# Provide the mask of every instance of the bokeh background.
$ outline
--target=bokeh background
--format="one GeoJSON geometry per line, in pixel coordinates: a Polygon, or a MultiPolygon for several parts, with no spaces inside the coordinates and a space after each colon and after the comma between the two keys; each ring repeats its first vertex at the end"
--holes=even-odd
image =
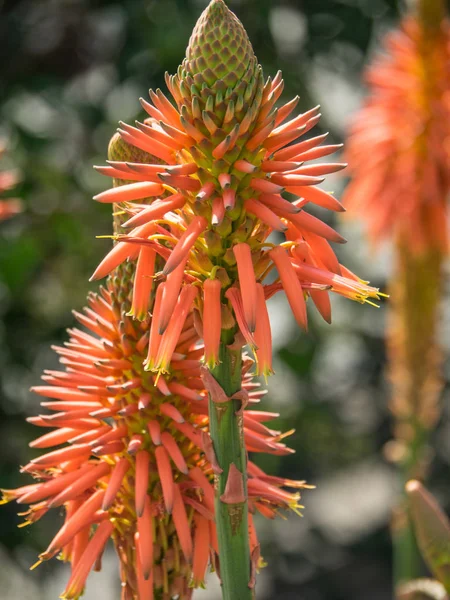
{"type": "MultiPolygon", "coordinates": [[[[24,199],[25,212],[0,226],[0,486],[8,488],[28,483],[17,471],[33,455],[27,444],[37,434],[24,418],[37,412],[38,400],[28,389],[38,382],[42,369],[58,365],[50,345],[64,341],[66,328],[73,325],[72,309],[80,309],[90,288],[88,278],[110,243],[94,236],[111,232],[109,208],[90,199],[110,184],[91,167],[104,163],[108,141],[120,120],[131,121],[142,116],[137,97],[146,96],[148,88],[164,87],[164,71],[174,72],[183,57],[189,35],[207,0],[0,0],[0,137],[8,140],[9,151],[0,168],[19,167],[23,178],[16,191],[24,199]]],[[[348,600],[386,600],[391,598],[391,550],[388,526],[390,510],[398,492],[394,470],[384,458],[383,449],[391,434],[383,336],[387,307],[376,309],[334,297],[332,327],[313,317],[307,336],[294,325],[284,299],[275,297],[270,306],[275,335],[275,372],[264,405],[280,412],[279,429],[297,429],[290,441],[297,454],[286,458],[258,458],[265,469],[291,478],[305,478],[318,489],[304,493],[305,517],[259,523],[264,555],[270,565],[260,575],[257,599],[348,600]]],[[[285,79],[284,99],[301,94],[300,110],[321,103],[323,118],[313,134],[329,131],[332,141],[344,141],[347,128],[365,93],[360,73],[375,51],[384,32],[396,24],[402,7],[393,0],[229,0],[228,4],[244,23],[266,75],[282,69],[285,79]]],[[[11,600],[54,600],[63,588],[68,568],[55,561],[28,572],[60,521],[55,512],[32,527],[19,530],[15,504],[0,510],[0,597],[11,600]]],[[[392,267],[389,248],[369,249],[360,223],[345,217],[337,226],[350,242],[337,250],[345,264],[383,289],[392,267]]],[[[445,506],[450,507],[450,431],[448,402],[450,320],[447,289],[442,311],[441,336],[446,353],[444,412],[433,438],[435,456],[430,485],[445,506]]],[[[89,578],[86,600],[119,600],[118,570],[112,552],[106,555],[103,571],[89,578]]],[[[217,584],[213,579],[209,590],[194,593],[195,600],[219,599],[217,584]]],[[[325,188],[341,193],[347,180],[344,176],[327,178],[325,188]]]]}

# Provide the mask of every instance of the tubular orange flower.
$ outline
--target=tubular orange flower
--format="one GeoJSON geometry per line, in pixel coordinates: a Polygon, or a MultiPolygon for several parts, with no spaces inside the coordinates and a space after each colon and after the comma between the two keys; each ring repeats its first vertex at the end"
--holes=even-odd
{"type": "Polygon", "coordinates": [[[256,326],[256,312],[257,306],[256,302],[257,292],[255,276],[252,261],[251,249],[247,243],[240,243],[233,246],[233,251],[236,258],[239,284],[241,292],[242,301],[246,324],[252,334],[255,330],[256,326]]]}
{"type": "Polygon", "coordinates": [[[221,282],[217,279],[209,279],[205,281],[203,288],[204,294],[203,314],[204,320],[203,334],[205,350],[205,362],[210,367],[214,367],[218,361],[221,330],[221,300],[220,296],[222,287],[221,282]]]}
{"type": "Polygon", "coordinates": [[[270,256],[277,267],[281,280],[282,285],[286,293],[291,308],[296,319],[300,326],[306,328],[306,306],[301,285],[296,276],[295,270],[287,253],[284,248],[279,247],[274,249],[270,252],[270,256]]]}
{"type": "Polygon", "coordinates": [[[164,267],[163,271],[163,275],[169,275],[187,256],[192,247],[199,236],[206,227],[207,226],[207,222],[205,218],[201,216],[195,216],[179,240],[174,250],[171,254],[164,267]]]}
{"type": "Polygon", "coordinates": [[[156,254],[155,249],[144,246],[139,252],[136,269],[134,284],[133,303],[129,314],[140,320],[145,319],[149,306],[150,295],[153,283],[152,279],[154,274],[156,254]]]}
{"type": "Polygon", "coordinates": [[[192,304],[197,294],[197,289],[192,286],[185,286],[182,290],[168,327],[162,336],[156,357],[151,357],[155,363],[153,369],[158,371],[158,374],[168,372],[172,356],[179,341],[182,330],[188,314],[192,307],[192,304]]]}
{"type": "Polygon", "coordinates": [[[263,286],[258,283],[257,286],[257,308],[259,317],[256,325],[255,336],[255,340],[257,348],[256,352],[257,364],[257,374],[264,376],[266,380],[269,375],[273,373],[272,366],[272,340],[271,335],[270,322],[265,300],[263,286]]]}

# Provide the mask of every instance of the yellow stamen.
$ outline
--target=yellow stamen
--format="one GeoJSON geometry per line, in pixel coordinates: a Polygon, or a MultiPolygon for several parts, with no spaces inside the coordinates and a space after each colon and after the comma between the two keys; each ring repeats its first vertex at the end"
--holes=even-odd
{"type": "Polygon", "coordinates": [[[30,567],[29,570],[33,570],[39,566],[41,563],[42,565],[43,560],[41,559],[40,559],[30,567]]]}

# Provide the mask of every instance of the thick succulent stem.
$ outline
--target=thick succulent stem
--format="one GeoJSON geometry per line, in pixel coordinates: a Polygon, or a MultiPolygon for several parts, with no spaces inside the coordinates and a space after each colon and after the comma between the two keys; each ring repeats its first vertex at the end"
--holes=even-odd
{"type": "Polygon", "coordinates": [[[212,370],[212,374],[229,399],[225,402],[218,402],[209,395],[210,433],[218,465],[215,482],[215,507],[220,559],[219,568],[224,600],[249,600],[254,597],[253,592],[249,585],[251,576],[249,540],[248,531],[247,472],[247,461],[243,433],[243,420],[239,411],[242,401],[230,398],[241,389],[242,360],[240,349],[232,350],[222,341],[220,348],[220,364],[212,370]]]}
{"type": "MultiPolygon", "coordinates": [[[[412,255],[406,244],[399,243],[397,248],[398,262],[397,276],[393,285],[389,332],[390,373],[393,386],[391,408],[395,418],[395,457],[399,464],[399,476],[402,490],[409,479],[417,478],[423,481],[426,477],[430,455],[428,440],[439,415],[439,399],[442,386],[440,373],[441,355],[436,338],[436,329],[442,276],[441,271],[442,257],[439,251],[431,251],[418,255],[412,255]]],[[[396,585],[419,576],[418,570],[421,563],[407,507],[406,498],[402,497],[395,512],[393,526],[394,558],[394,576],[396,585]]]]}

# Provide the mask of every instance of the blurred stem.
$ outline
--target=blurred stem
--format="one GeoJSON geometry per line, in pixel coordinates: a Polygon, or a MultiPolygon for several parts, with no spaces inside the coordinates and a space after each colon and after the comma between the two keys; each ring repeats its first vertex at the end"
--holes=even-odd
{"type": "MultiPolygon", "coordinates": [[[[399,465],[399,477],[402,490],[409,479],[425,480],[430,459],[429,436],[439,416],[439,398],[442,385],[440,372],[441,364],[441,353],[436,340],[436,335],[442,276],[441,272],[442,256],[438,250],[426,250],[419,254],[412,254],[408,245],[398,241],[397,246],[397,272],[392,284],[388,336],[388,350],[392,387],[391,410],[395,418],[395,433],[394,456],[399,465]]],[[[404,492],[393,515],[392,531],[394,554],[394,579],[396,587],[418,576],[421,562],[409,515],[404,492]]]]}
{"type": "MultiPolygon", "coordinates": [[[[220,575],[224,600],[252,600],[254,591],[249,587],[250,575],[250,558],[248,526],[247,477],[246,455],[243,431],[243,418],[237,414],[242,402],[235,400],[218,403],[213,401],[210,396],[209,405],[210,432],[217,461],[223,472],[215,476],[215,512],[218,537],[220,565],[220,575]],[[231,504],[223,501],[228,479],[230,468],[233,463],[242,475],[244,501],[231,504]]],[[[220,364],[210,371],[229,398],[241,388],[242,366],[241,350],[232,350],[222,341],[219,354],[220,364]]],[[[224,330],[222,338],[227,341],[228,332],[224,330]]]]}
{"type": "Polygon", "coordinates": [[[417,11],[419,18],[424,26],[431,29],[436,29],[440,28],[443,19],[446,13],[445,0],[418,0],[417,5],[417,11]]]}
{"type": "MultiPolygon", "coordinates": [[[[393,395],[391,407],[396,419],[397,459],[400,465],[399,473],[402,496],[393,516],[392,529],[394,560],[394,581],[396,590],[402,584],[420,576],[421,557],[417,544],[404,490],[406,482],[411,479],[425,480],[430,459],[429,436],[439,416],[438,400],[442,386],[440,374],[441,356],[437,343],[436,334],[442,275],[442,254],[436,250],[426,250],[414,256],[406,243],[397,240],[398,272],[393,284],[389,336],[389,349],[393,395]]],[[[446,15],[446,0],[416,0],[416,15],[426,32],[424,36],[424,52],[427,57],[429,42],[433,43],[446,15]]]]}
{"type": "MultiPolygon", "coordinates": [[[[405,494],[402,491],[402,498],[398,505],[394,511],[391,530],[392,534],[393,556],[394,588],[397,592],[400,586],[405,583],[417,578],[420,570],[421,560],[421,556],[417,544],[405,494]]],[[[406,476],[401,483],[406,483],[406,476]]]]}

